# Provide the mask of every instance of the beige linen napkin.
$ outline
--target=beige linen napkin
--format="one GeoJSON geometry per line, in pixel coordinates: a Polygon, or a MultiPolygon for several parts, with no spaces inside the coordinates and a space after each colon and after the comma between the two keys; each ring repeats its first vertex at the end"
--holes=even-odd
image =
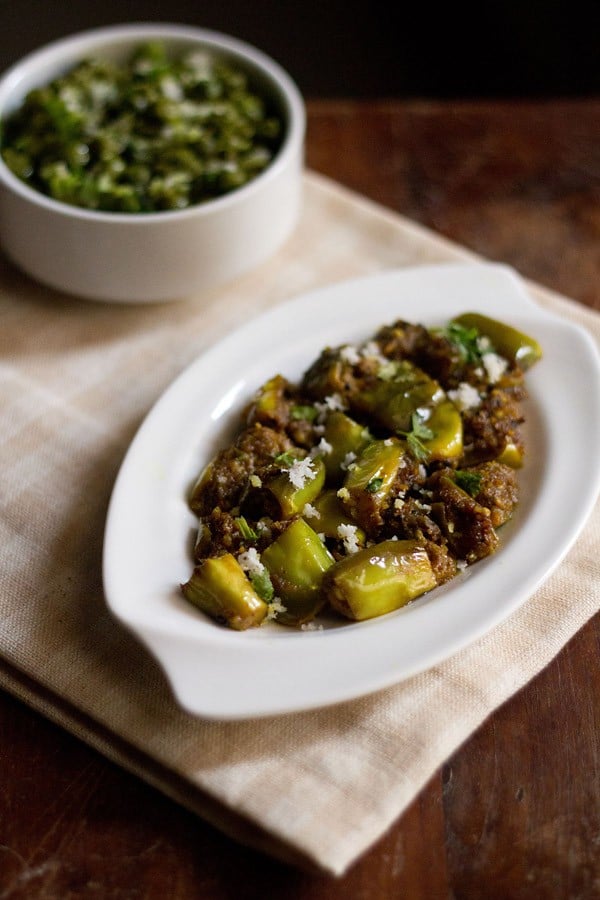
{"type": "MultiPolygon", "coordinates": [[[[113,759],[239,839],[280,855],[339,875],[384,832],[436,770],[493,710],[542,669],[600,605],[600,514],[597,507],[579,540],[555,573],[521,609],[484,638],[433,669],[375,695],[320,711],[240,723],[206,722],[183,713],[175,704],[158,665],[106,611],[101,586],[101,552],[105,515],[112,486],[127,446],[150,405],[186,364],[243,320],[310,288],[387,268],[474,257],[439,237],[315,175],[306,174],[304,211],[298,231],[274,259],[229,287],[179,304],[125,308],[76,301],[39,287],[4,263],[0,269],[0,451],[2,567],[0,573],[0,684],[113,759]]],[[[585,326],[600,340],[600,316],[538,287],[531,290],[542,305],[585,326]]]]}

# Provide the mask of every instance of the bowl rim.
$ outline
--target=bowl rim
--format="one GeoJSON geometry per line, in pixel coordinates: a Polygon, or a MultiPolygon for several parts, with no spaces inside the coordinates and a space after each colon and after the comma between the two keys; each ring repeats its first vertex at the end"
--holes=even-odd
{"type": "Polygon", "coordinates": [[[65,53],[72,57],[75,65],[75,50],[81,49],[81,59],[95,47],[124,44],[153,37],[169,40],[183,40],[225,51],[261,72],[277,88],[287,116],[285,137],[275,157],[262,172],[246,184],[226,194],[182,209],[134,213],[91,210],[57,200],[27,185],[10,170],[0,155],[0,182],[26,200],[51,212],[76,219],[99,222],[127,222],[137,228],[163,221],[174,221],[194,217],[205,217],[233,205],[259,191],[265,182],[273,180],[303,145],[306,127],[306,112],[303,98],[296,83],[280,64],[263,51],[248,42],[213,29],[175,23],[151,21],[112,25],[80,31],[47,43],[22,57],[0,75],[0,125],[2,120],[4,105],[27,74],[46,67],[65,53]]]}

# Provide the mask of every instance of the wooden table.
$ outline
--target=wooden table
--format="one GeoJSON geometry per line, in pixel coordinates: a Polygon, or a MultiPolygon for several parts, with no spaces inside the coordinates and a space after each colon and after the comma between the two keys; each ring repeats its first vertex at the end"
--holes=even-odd
{"type": "MultiPolygon", "coordinates": [[[[483,898],[490,900],[600,897],[600,617],[593,619],[546,670],[500,710],[444,765],[391,831],[340,880],[304,874],[237,845],[8,696],[0,694],[0,898],[91,898],[161,900],[250,898],[295,900],[483,898]]],[[[526,275],[600,310],[600,100],[533,103],[309,102],[307,165],[493,259],[511,264],[526,275]]]]}

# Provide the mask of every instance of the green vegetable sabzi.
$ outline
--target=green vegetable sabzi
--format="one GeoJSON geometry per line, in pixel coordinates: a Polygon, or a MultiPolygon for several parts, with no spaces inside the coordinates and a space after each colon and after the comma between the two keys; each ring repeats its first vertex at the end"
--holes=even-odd
{"type": "Polygon", "coordinates": [[[100,58],[86,59],[47,85],[30,90],[21,106],[1,122],[0,152],[7,167],[29,186],[59,201],[93,210],[127,213],[143,213],[178,210],[218,197],[246,184],[264,170],[275,156],[283,138],[283,121],[266,99],[253,88],[246,73],[235,65],[205,50],[192,50],[172,58],[160,41],[141,44],[123,64],[100,58]]]}
{"type": "Polygon", "coordinates": [[[192,574],[182,588],[184,596],[209,616],[234,629],[243,630],[274,620],[289,627],[314,628],[322,609],[343,618],[359,621],[395,611],[498,549],[498,529],[510,519],[518,502],[517,471],[524,461],[523,410],[525,371],[543,356],[538,342],[511,326],[477,313],[464,313],[440,329],[401,321],[383,327],[362,344],[325,348],[296,385],[277,375],[265,382],[244,412],[236,441],[219,452],[197,478],[187,501],[200,522],[192,574]]]}

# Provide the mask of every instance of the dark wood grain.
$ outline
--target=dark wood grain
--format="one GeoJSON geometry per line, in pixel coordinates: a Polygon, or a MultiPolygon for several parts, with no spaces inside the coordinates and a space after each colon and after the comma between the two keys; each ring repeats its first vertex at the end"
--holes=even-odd
{"type": "MultiPolygon", "coordinates": [[[[305,874],[239,846],[11,698],[0,693],[0,898],[105,898],[117,900],[271,898],[290,900],[382,900],[405,897],[415,900],[548,900],[600,898],[600,617],[591,621],[535,680],[494,714],[434,777],[390,832],[340,880],[305,874]]],[[[307,159],[310,166],[492,259],[510,263],[528,276],[600,310],[600,102],[590,100],[535,103],[368,103],[310,102],[307,159]]]]}
{"type": "Polygon", "coordinates": [[[374,104],[314,102],[310,107],[308,164],[489,258],[512,264],[524,274],[596,308],[600,308],[600,140],[600,101],[550,101],[543,103],[389,103],[374,104]]]}

